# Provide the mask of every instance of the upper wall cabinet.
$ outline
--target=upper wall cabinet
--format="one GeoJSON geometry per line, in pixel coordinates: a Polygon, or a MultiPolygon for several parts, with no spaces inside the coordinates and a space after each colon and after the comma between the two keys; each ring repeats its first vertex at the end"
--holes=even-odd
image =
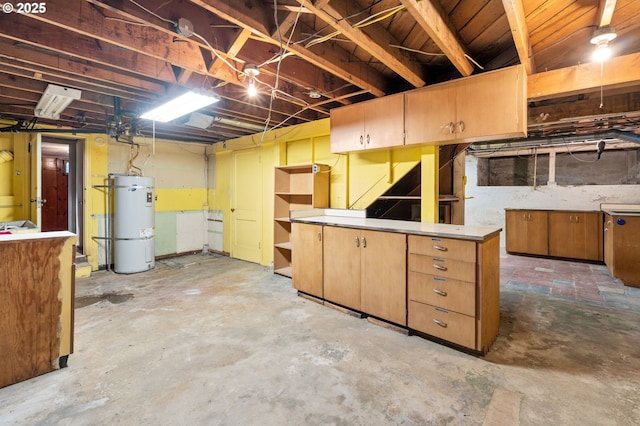
{"type": "Polygon", "coordinates": [[[404,95],[400,93],[338,108],[331,109],[330,118],[330,147],[332,153],[340,153],[395,146],[400,146],[404,144],[404,95]]]}
{"type": "Polygon", "coordinates": [[[523,66],[519,65],[407,92],[405,96],[405,125],[406,131],[405,144],[442,144],[478,141],[527,136],[526,74],[523,66]]]}

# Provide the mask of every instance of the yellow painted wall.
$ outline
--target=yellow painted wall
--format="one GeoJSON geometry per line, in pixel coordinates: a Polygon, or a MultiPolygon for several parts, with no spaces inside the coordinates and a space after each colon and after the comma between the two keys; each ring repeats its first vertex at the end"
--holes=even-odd
{"type": "MultiPolygon", "coordinates": [[[[422,169],[423,183],[428,179],[430,190],[423,190],[423,196],[433,197],[426,211],[437,211],[437,148],[424,150],[420,147],[398,148],[377,151],[345,154],[330,154],[329,118],[280,130],[268,132],[263,136],[257,135],[227,141],[223,144],[216,144],[211,149],[216,158],[216,188],[210,191],[210,209],[215,210],[223,210],[225,218],[230,216],[231,165],[232,151],[242,149],[260,149],[262,157],[262,168],[259,172],[264,194],[263,214],[263,245],[262,264],[267,265],[273,261],[273,186],[274,166],[315,163],[328,164],[331,168],[330,195],[330,207],[337,208],[363,209],[381,195],[422,160],[429,159],[428,165],[422,169]],[[432,174],[436,176],[434,193],[432,174]]],[[[230,251],[230,221],[224,220],[224,251],[230,251]]],[[[432,218],[434,222],[438,217],[427,213],[423,218],[432,218]]]]}

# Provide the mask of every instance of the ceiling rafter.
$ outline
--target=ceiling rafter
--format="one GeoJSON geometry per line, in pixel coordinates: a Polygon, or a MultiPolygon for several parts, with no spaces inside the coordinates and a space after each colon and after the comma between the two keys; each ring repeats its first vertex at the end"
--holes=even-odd
{"type": "Polygon", "coordinates": [[[616,5],[616,0],[599,0],[596,26],[601,27],[609,26],[611,23],[613,15],[616,5]]]}
{"type": "MultiPolygon", "coordinates": [[[[334,49],[327,49],[326,46],[317,45],[309,49],[295,43],[286,46],[286,50],[295,54],[314,65],[342,79],[370,92],[375,96],[383,96],[386,92],[386,82],[382,75],[372,70],[365,64],[350,61],[349,53],[334,49]]],[[[250,30],[268,43],[280,46],[280,40],[273,38],[271,29],[275,27],[271,15],[264,7],[262,3],[255,0],[249,0],[231,3],[226,1],[218,0],[188,0],[193,3],[239,26],[250,30]]],[[[299,40],[303,38],[296,27],[296,33],[292,39],[299,40]]]]}
{"type": "Polygon", "coordinates": [[[411,57],[407,52],[394,47],[401,43],[380,25],[373,24],[363,29],[358,28],[348,21],[348,17],[353,12],[354,3],[348,0],[337,0],[312,3],[306,0],[296,0],[306,7],[341,34],[388,67],[415,87],[421,87],[425,85],[424,73],[419,64],[411,59],[411,57]]]}
{"type": "Polygon", "coordinates": [[[502,0],[502,1],[512,34],[515,45],[520,61],[524,66],[527,74],[535,73],[536,70],[530,42],[522,0],[502,0]]]}
{"type": "Polygon", "coordinates": [[[433,0],[400,0],[409,12],[423,29],[449,59],[462,76],[468,76],[472,74],[473,70],[473,66],[466,56],[465,49],[458,40],[457,34],[453,32],[446,16],[439,6],[436,6],[433,0]]]}

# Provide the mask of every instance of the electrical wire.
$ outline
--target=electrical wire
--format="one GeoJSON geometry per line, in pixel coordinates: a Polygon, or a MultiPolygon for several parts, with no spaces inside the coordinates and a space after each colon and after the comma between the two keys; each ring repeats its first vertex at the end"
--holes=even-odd
{"type": "MultiPolygon", "coordinates": [[[[173,24],[175,26],[177,26],[177,22],[167,19],[159,15],[143,6],[134,0],[129,0],[130,2],[146,12],[165,22],[173,24]]],[[[169,2],[166,2],[159,7],[161,7],[168,3],[169,2]]]]}
{"type": "MultiPolygon", "coordinates": [[[[352,25],[353,28],[360,29],[373,24],[384,20],[395,15],[397,13],[405,9],[405,5],[400,5],[376,13],[352,25]]],[[[341,34],[341,31],[337,30],[327,35],[311,41],[304,46],[307,48],[316,45],[329,40],[341,34]]],[[[337,23],[348,18],[342,18],[344,19],[336,20],[337,23]]]]}

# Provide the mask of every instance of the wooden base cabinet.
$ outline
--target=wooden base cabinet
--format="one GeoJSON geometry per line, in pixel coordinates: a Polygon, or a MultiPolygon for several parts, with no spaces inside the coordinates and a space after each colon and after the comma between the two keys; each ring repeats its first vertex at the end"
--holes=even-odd
{"type": "Polygon", "coordinates": [[[506,227],[506,251],[510,253],[520,253],[540,255],[548,256],[548,216],[547,211],[533,210],[506,210],[505,215],[506,227]]]}
{"type": "Polygon", "coordinates": [[[299,249],[292,252],[292,266],[293,270],[292,279],[293,287],[300,291],[320,298],[324,298],[323,285],[323,230],[321,225],[298,223],[292,223],[292,245],[299,249]]]}
{"type": "Polygon", "coordinates": [[[401,325],[406,325],[406,234],[329,226],[324,226],[324,251],[327,255],[323,259],[324,279],[324,298],[329,301],[401,325]]]}
{"type": "Polygon", "coordinates": [[[603,261],[603,217],[601,212],[557,211],[549,211],[549,255],[552,256],[586,260],[603,261]]]}
{"type": "Polygon", "coordinates": [[[596,261],[603,261],[603,219],[602,212],[596,211],[559,211],[507,209],[505,213],[506,231],[506,251],[510,253],[517,253],[596,261]]]}
{"type": "Polygon", "coordinates": [[[24,238],[8,235],[0,236],[0,312],[0,358],[2,362],[0,369],[0,388],[67,366],[67,358],[73,351],[74,325],[75,263],[75,247],[77,236],[67,231],[29,234],[23,234],[24,238]]]}
{"type": "Polygon", "coordinates": [[[612,276],[620,279],[628,286],[640,287],[640,216],[620,216],[607,214],[605,217],[604,232],[604,251],[605,262],[609,269],[612,276]]]}
{"type": "Polygon", "coordinates": [[[499,325],[499,236],[481,242],[425,236],[408,235],[408,327],[427,334],[485,354],[497,337],[499,325]]]}

